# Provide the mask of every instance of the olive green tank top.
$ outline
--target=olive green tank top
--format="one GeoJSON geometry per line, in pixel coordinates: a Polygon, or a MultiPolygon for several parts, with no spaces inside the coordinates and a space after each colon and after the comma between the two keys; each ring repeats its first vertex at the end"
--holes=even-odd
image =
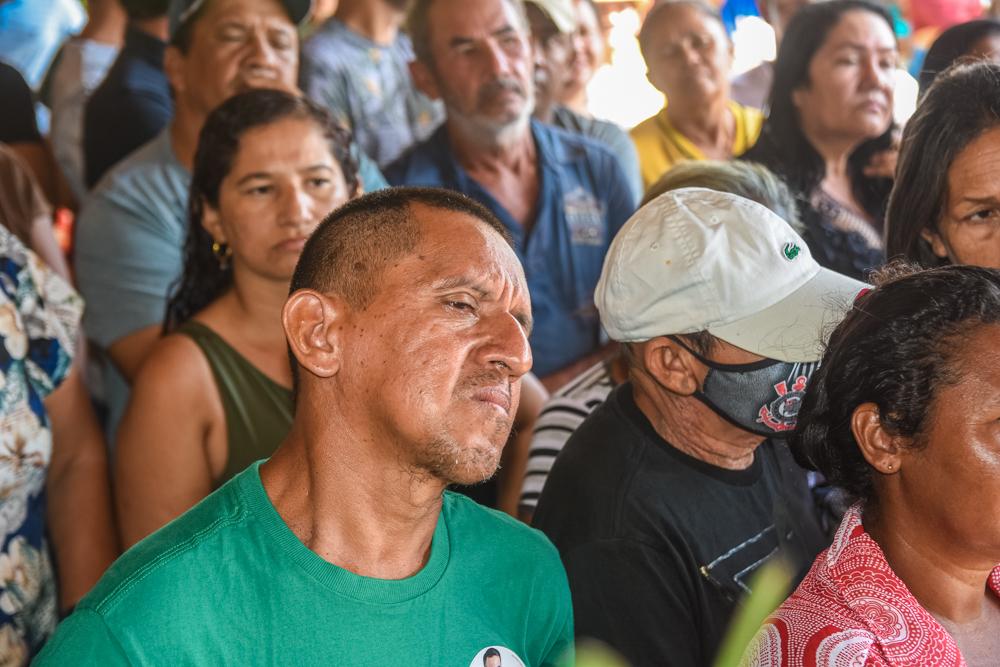
{"type": "Polygon", "coordinates": [[[259,459],[270,457],[290,429],[293,415],[292,394],[290,390],[280,385],[267,376],[204,324],[191,319],[176,329],[176,333],[185,335],[192,339],[203,352],[211,368],[222,403],[226,420],[228,453],[226,465],[222,474],[214,483],[218,487],[259,459]]]}

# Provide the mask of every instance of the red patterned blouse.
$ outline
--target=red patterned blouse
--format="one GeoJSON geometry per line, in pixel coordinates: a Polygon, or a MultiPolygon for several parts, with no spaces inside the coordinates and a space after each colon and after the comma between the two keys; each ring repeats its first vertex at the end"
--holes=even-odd
{"type": "MultiPolygon", "coordinates": [[[[945,667],[964,667],[966,663],[952,637],[929,612],[925,610],[891,569],[881,549],[863,528],[860,505],[854,505],[845,515],[831,546],[819,555],[808,573],[794,593],[768,618],[749,646],[743,658],[743,665],[775,667],[925,667],[931,665],[945,667]]],[[[1000,569],[998,565],[989,578],[990,589],[1000,597],[1000,569]]]]}

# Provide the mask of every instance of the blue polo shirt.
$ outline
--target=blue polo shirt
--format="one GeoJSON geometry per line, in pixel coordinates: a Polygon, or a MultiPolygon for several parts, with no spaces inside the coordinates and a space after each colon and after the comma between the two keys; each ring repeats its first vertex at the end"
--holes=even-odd
{"type": "Polygon", "coordinates": [[[384,171],[387,179],[393,185],[441,187],[457,190],[483,203],[502,221],[514,239],[517,255],[523,264],[531,297],[535,327],[530,340],[534,358],[534,372],[540,376],[550,375],[595,350],[600,345],[600,326],[593,295],[610,241],[635,209],[636,202],[625,175],[615,156],[605,147],[589,139],[532,120],[531,129],[537,150],[540,181],[536,220],[529,234],[484,187],[468,175],[453,156],[445,125],[384,171]]]}

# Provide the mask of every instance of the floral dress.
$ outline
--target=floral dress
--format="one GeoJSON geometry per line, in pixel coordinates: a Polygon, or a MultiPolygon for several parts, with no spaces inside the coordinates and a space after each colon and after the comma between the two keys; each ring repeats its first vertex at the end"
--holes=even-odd
{"type": "Polygon", "coordinates": [[[62,278],[49,269],[4,227],[0,226],[0,532],[0,666],[25,664],[55,628],[57,617],[55,581],[45,537],[45,481],[52,450],[51,427],[42,401],[68,374],[82,312],[82,300],[62,278]]]}

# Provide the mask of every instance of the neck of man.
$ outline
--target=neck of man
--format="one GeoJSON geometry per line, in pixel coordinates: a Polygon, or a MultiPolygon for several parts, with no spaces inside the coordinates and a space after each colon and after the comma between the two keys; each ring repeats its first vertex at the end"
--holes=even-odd
{"type": "Polygon", "coordinates": [[[711,98],[691,99],[669,99],[666,109],[667,116],[674,128],[699,148],[711,150],[715,148],[730,153],[734,137],[735,119],[729,111],[728,92],[711,98]]]}
{"type": "Polygon", "coordinates": [[[189,172],[193,171],[193,163],[200,131],[206,119],[206,115],[199,111],[192,104],[181,97],[176,97],[174,115],[170,125],[171,143],[176,158],[189,172]]]}
{"type": "Polygon", "coordinates": [[[990,598],[995,597],[986,583],[997,562],[988,554],[977,553],[974,548],[951,539],[949,532],[928,524],[926,517],[909,503],[904,502],[898,489],[901,482],[899,474],[890,476],[876,486],[878,503],[871,503],[865,508],[863,522],[865,530],[878,544],[895,574],[901,579],[923,607],[932,614],[957,624],[974,622],[981,617],[990,598]]]}
{"type": "Polygon", "coordinates": [[[130,20],[129,26],[138,31],[155,38],[165,43],[169,40],[169,26],[167,17],[163,17],[135,20],[130,20]]]}
{"type": "Polygon", "coordinates": [[[544,98],[536,94],[535,103],[535,107],[532,116],[535,119],[543,123],[549,124],[553,123],[554,113],[557,106],[554,100],[544,98]]]}
{"type": "Polygon", "coordinates": [[[356,428],[357,421],[336,408],[345,402],[327,399],[320,404],[300,386],[293,428],[276,453],[261,468],[261,476],[266,492],[280,515],[300,541],[322,558],[333,564],[359,575],[383,579],[400,579],[415,575],[426,565],[442,505],[443,481],[401,466],[398,451],[386,446],[385,439],[374,430],[356,428]]]}
{"type": "Polygon", "coordinates": [[[363,36],[379,45],[387,46],[392,44],[398,35],[399,29],[405,17],[405,13],[384,0],[341,0],[336,12],[335,16],[354,32],[363,36]]]}
{"type": "Polygon", "coordinates": [[[453,154],[460,164],[468,171],[493,171],[508,170],[516,172],[522,171],[528,166],[534,169],[536,157],[536,149],[530,126],[530,118],[525,118],[496,131],[485,131],[480,127],[474,127],[453,116],[449,116],[446,125],[453,154]]]}
{"type": "Polygon", "coordinates": [[[660,437],[676,449],[696,459],[725,470],[743,470],[752,465],[756,449],[764,441],[761,436],[744,431],[728,423],[694,397],[677,395],[660,388],[654,380],[643,373],[633,372],[631,376],[635,402],[660,437]]]}
{"type": "Polygon", "coordinates": [[[80,37],[104,44],[120,47],[123,41],[124,29],[127,19],[125,11],[116,0],[90,0],[88,10],[88,22],[80,33],[80,37]]]}

